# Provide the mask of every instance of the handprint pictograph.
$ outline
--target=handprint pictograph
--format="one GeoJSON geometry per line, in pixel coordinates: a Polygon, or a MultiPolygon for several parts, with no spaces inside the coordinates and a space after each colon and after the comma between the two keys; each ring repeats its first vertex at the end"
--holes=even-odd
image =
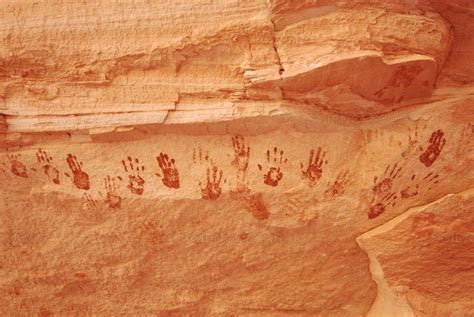
{"type": "Polygon", "coordinates": [[[323,173],[323,165],[328,163],[324,159],[326,152],[322,152],[321,147],[318,147],[316,155],[314,149],[310,150],[308,166],[305,168],[303,163],[300,163],[301,169],[301,176],[303,180],[305,180],[309,187],[313,187],[317,183],[321,177],[323,173]]]}
{"type": "MultiPolygon", "coordinates": [[[[280,150],[274,146],[273,151],[267,150],[266,154],[266,158],[268,166],[267,172],[264,175],[264,184],[275,187],[279,184],[283,177],[283,173],[281,169],[282,165],[288,161],[284,156],[284,151],[280,150]]],[[[262,171],[263,169],[262,165],[258,164],[258,168],[262,171]]]]}
{"type": "Polygon", "coordinates": [[[20,160],[21,156],[22,155],[19,154],[15,155],[8,155],[7,157],[9,158],[10,162],[10,169],[11,173],[17,176],[25,178],[28,178],[27,167],[20,160]]]}
{"type": "Polygon", "coordinates": [[[156,158],[156,159],[161,170],[161,174],[156,172],[157,177],[162,177],[162,181],[165,186],[172,188],[178,189],[180,186],[180,178],[179,173],[175,165],[175,159],[173,158],[170,159],[166,153],[160,153],[156,158]]]}
{"type": "Polygon", "coordinates": [[[252,214],[253,217],[258,220],[264,220],[269,218],[270,214],[263,200],[261,193],[255,193],[257,194],[253,194],[247,195],[246,199],[245,199],[249,210],[252,214]]]}
{"type": "Polygon", "coordinates": [[[130,189],[131,193],[138,195],[142,195],[144,191],[144,187],[145,181],[139,174],[144,171],[144,166],[140,164],[138,157],[134,159],[129,156],[126,161],[122,159],[122,164],[125,172],[129,173],[128,175],[129,181],[127,187],[130,189]]]}
{"type": "Polygon", "coordinates": [[[431,136],[429,140],[429,144],[426,150],[420,155],[419,159],[426,167],[430,167],[436,160],[439,156],[442,150],[446,143],[446,139],[444,137],[445,133],[439,129],[434,131],[431,136]]]}
{"type": "Polygon", "coordinates": [[[99,207],[97,200],[93,199],[91,195],[85,192],[83,194],[83,210],[88,211],[96,211],[100,208],[99,207]]]}
{"type": "Polygon", "coordinates": [[[329,181],[328,183],[328,187],[326,191],[325,192],[326,196],[333,198],[343,195],[345,191],[345,187],[349,180],[348,178],[350,171],[347,169],[338,174],[336,178],[333,182],[332,185],[329,181]]]}
{"type": "MultiPolygon", "coordinates": [[[[418,147],[419,140],[418,137],[419,136],[418,132],[420,128],[418,122],[417,122],[414,128],[409,127],[408,132],[408,143],[404,150],[401,152],[401,156],[402,156],[404,160],[408,160],[413,154],[416,154],[418,147]]],[[[426,128],[426,124],[421,128],[422,130],[426,128]]]]}
{"type": "Polygon", "coordinates": [[[40,148],[37,152],[36,155],[38,163],[40,164],[44,172],[51,181],[55,184],[60,184],[59,175],[60,174],[58,169],[53,165],[53,159],[52,157],[48,155],[48,153],[40,148]]]}
{"type": "Polygon", "coordinates": [[[379,216],[383,213],[385,212],[387,207],[392,206],[392,207],[396,205],[397,196],[393,193],[389,193],[384,196],[383,196],[381,200],[374,204],[370,207],[368,213],[368,217],[369,219],[373,219],[379,216]]]}
{"type": "Polygon", "coordinates": [[[245,141],[243,137],[239,135],[232,137],[232,143],[234,151],[234,158],[232,162],[231,163],[238,171],[242,171],[243,172],[247,170],[249,163],[250,151],[250,147],[245,144],[245,141]]]}
{"type": "Polygon", "coordinates": [[[5,175],[7,174],[6,171],[5,163],[1,162],[0,163],[0,171],[5,175]]]}
{"type": "MultiPolygon", "coordinates": [[[[78,161],[76,157],[77,156],[71,155],[73,154],[68,154],[66,161],[73,175],[72,178],[73,183],[77,188],[85,190],[90,190],[89,175],[82,170],[83,163],[78,161]]],[[[71,178],[71,176],[67,173],[64,174],[70,178],[71,178]]]]}
{"type": "Polygon", "coordinates": [[[204,152],[200,147],[198,148],[193,148],[193,161],[195,164],[198,163],[202,164],[204,161],[208,161],[210,160],[209,156],[209,152],[205,150],[204,152]]]}
{"type": "Polygon", "coordinates": [[[236,183],[235,188],[231,190],[231,194],[235,192],[235,193],[239,193],[243,191],[249,191],[248,185],[248,181],[246,181],[247,174],[247,170],[249,165],[250,151],[250,147],[245,144],[245,140],[243,136],[237,135],[232,137],[232,141],[233,151],[234,157],[231,164],[235,169],[236,173],[236,183]]]}
{"type": "Polygon", "coordinates": [[[429,186],[427,189],[428,191],[432,189],[431,185],[437,184],[439,181],[439,175],[432,172],[429,172],[424,178],[419,181],[416,180],[416,174],[412,175],[410,183],[402,190],[401,189],[400,195],[401,199],[407,199],[415,196],[419,194],[420,190],[422,187],[427,185],[429,186]]]}
{"type": "Polygon", "coordinates": [[[207,168],[207,183],[205,187],[201,189],[202,198],[206,200],[216,200],[220,196],[222,192],[221,183],[223,172],[222,170],[219,170],[217,166],[213,166],[211,172],[211,168],[207,168]]]}
{"type": "Polygon", "coordinates": [[[377,181],[379,177],[374,177],[374,185],[372,189],[373,193],[376,194],[384,194],[388,192],[392,189],[394,180],[398,177],[398,179],[401,175],[400,173],[402,169],[401,167],[398,167],[398,163],[395,163],[390,170],[391,164],[387,165],[387,166],[384,172],[384,178],[383,178],[379,181],[377,181]]]}
{"type": "Polygon", "coordinates": [[[121,207],[122,198],[117,194],[117,190],[116,179],[115,177],[110,177],[110,175],[107,175],[104,179],[104,186],[106,191],[106,195],[105,200],[109,208],[116,209],[121,207]]]}

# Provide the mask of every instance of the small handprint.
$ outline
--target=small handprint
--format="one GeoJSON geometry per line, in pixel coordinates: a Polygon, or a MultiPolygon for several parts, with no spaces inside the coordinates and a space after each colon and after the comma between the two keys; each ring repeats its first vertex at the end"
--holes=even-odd
{"type": "MultiPolygon", "coordinates": [[[[287,162],[286,157],[284,160],[284,151],[280,150],[276,147],[274,147],[273,152],[267,149],[266,155],[267,163],[269,166],[266,173],[264,175],[264,184],[275,187],[279,184],[283,177],[283,173],[281,169],[282,165],[287,162]]],[[[262,165],[258,164],[259,171],[263,169],[262,165]]]]}
{"type": "Polygon", "coordinates": [[[10,171],[15,175],[20,177],[27,178],[28,176],[27,169],[26,167],[20,160],[21,155],[19,154],[17,155],[8,155],[8,157],[10,161],[10,171]]]}
{"type": "Polygon", "coordinates": [[[404,149],[401,153],[401,155],[404,160],[408,160],[412,155],[416,155],[417,152],[419,148],[419,132],[425,130],[423,129],[427,129],[425,124],[422,125],[417,121],[414,127],[409,127],[408,130],[408,141],[404,149]]]}
{"type": "Polygon", "coordinates": [[[83,210],[86,211],[97,211],[99,208],[98,202],[94,199],[93,199],[91,195],[85,192],[83,194],[83,210]]]}
{"type": "Polygon", "coordinates": [[[116,181],[115,177],[110,177],[110,175],[107,175],[104,179],[104,185],[106,192],[106,197],[105,199],[108,206],[110,208],[116,209],[121,207],[121,204],[122,198],[117,194],[117,190],[116,181]]]}
{"type": "Polygon", "coordinates": [[[239,135],[232,137],[232,143],[234,151],[234,158],[232,162],[231,163],[238,171],[242,171],[243,172],[247,170],[249,164],[250,148],[249,146],[246,146],[245,141],[243,137],[239,135]]]}
{"type": "Polygon", "coordinates": [[[407,199],[415,196],[419,194],[420,188],[427,185],[429,186],[427,189],[428,191],[432,189],[431,185],[437,184],[439,181],[439,175],[432,172],[429,172],[423,179],[419,181],[416,180],[416,174],[412,175],[411,180],[411,181],[402,191],[401,189],[400,195],[402,199],[407,199]]]}
{"type": "Polygon", "coordinates": [[[158,163],[160,168],[163,175],[156,173],[157,177],[162,177],[162,181],[165,186],[172,188],[178,189],[180,186],[180,182],[179,173],[175,165],[175,161],[172,157],[170,160],[166,153],[160,153],[160,155],[156,157],[158,163]]]}
{"type": "MultiPolygon", "coordinates": [[[[83,163],[78,161],[76,157],[71,154],[68,154],[66,161],[73,174],[72,181],[75,186],[80,189],[87,190],[91,189],[90,188],[89,177],[87,173],[85,173],[82,169],[83,163]]],[[[66,173],[66,176],[70,177],[70,175],[66,173]]]]}
{"type": "Polygon", "coordinates": [[[327,161],[324,161],[325,152],[322,153],[321,147],[318,147],[316,155],[314,149],[310,149],[309,161],[306,170],[303,163],[300,163],[301,169],[301,176],[303,180],[305,180],[309,187],[313,187],[317,183],[321,177],[323,172],[323,164],[327,164],[327,161]]]}
{"type": "Polygon", "coordinates": [[[395,206],[397,198],[397,197],[394,193],[390,193],[386,195],[385,195],[380,201],[372,205],[369,209],[368,213],[368,217],[369,219],[373,219],[379,216],[387,210],[385,209],[389,206],[395,206]]]}
{"type": "Polygon", "coordinates": [[[395,163],[392,167],[392,169],[390,169],[390,164],[386,166],[386,168],[384,172],[384,178],[381,180],[379,182],[377,177],[374,177],[374,185],[372,189],[373,193],[379,195],[384,194],[388,192],[392,189],[394,180],[398,177],[402,176],[401,175],[400,173],[402,169],[401,167],[398,167],[398,163],[395,163]]]}
{"type": "Polygon", "coordinates": [[[434,131],[431,136],[429,140],[429,145],[425,151],[420,155],[419,159],[426,167],[430,167],[436,160],[439,156],[443,148],[446,143],[446,139],[444,137],[444,132],[439,129],[434,131]]]}
{"type": "Polygon", "coordinates": [[[46,151],[39,148],[36,154],[38,163],[42,166],[44,172],[48,177],[55,184],[60,184],[59,175],[59,171],[52,163],[53,159],[52,157],[48,155],[46,151]]]}
{"type": "Polygon", "coordinates": [[[201,164],[210,160],[209,153],[209,152],[205,150],[203,151],[200,146],[199,148],[193,148],[193,161],[195,164],[197,163],[201,164]]]}
{"type": "Polygon", "coordinates": [[[343,195],[345,191],[345,187],[349,180],[348,177],[350,171],[347,168],[347,170],[340,172],[337,176],[333,183],[328,182],[328,187],[325,193],[328,197],[334,198],[343,195]]]}
{"type": "Polygon", "coordinates": [[[211,174],[211,170],[209,167],[207,170],[207,183],[205,187],[201,189],[202,198],[206,200],[215,200],[221,195],[222,191],[220,185],[222,178],[223,174],[223,170],[218,170],[217,166],[213,166],[212,169],[212,176],[211,174]]]}
{"type": "Polygon", "coordinates": [[[138,195],[142,195],[144,191],[144,186],[145,180],[140,176],[140,172],[144,172],[144,166],[140,164],[138,158],[133,159],[129,156],[127,158],[127,162],[124,160],[122,160],[122,164],[125,172],[130,173],[128,176],[129,178],[129,182],[127,186],[130,189],[131,193],[138,195]]]}

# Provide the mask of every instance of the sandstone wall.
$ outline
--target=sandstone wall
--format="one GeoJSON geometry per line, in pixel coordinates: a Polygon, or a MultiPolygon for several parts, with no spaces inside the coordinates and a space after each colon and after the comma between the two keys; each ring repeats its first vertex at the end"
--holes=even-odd
{"type": "Polygon", "coordinates": [[[474,207],[473,203],[474,67],[474,3],[466,0],[377,1],[373,0],[340,1],[336,0],[272,1],[215,0],[116,2],[43,1],[39,2],[5,0],[0,5],[0,243],[0,313],[6,316],[132,315],[198,316],[466,316],[474,314],[474,207]]]}

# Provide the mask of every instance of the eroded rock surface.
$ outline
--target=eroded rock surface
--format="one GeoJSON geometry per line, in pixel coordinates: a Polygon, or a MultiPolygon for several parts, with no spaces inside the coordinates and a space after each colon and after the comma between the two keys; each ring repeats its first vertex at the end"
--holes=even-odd
{"type": "Polygon", "coordinates": [[[102,2],[91,3],[4,1],[1,6],[0,51],[0,313],[5,316],[100,315],[219,316],[465,316],[474,314],[472,248],[473,244],[474,122],[473,5],[470,1],[421,0],[417,1],[279,1],[192,1],[158,1],[142,4],[102,2]]]}

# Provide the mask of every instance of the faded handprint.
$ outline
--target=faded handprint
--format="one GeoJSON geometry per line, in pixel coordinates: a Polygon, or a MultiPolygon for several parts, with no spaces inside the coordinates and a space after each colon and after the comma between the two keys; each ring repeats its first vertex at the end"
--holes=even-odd
{"type": "Polygon", "coordinates": [[[305,180],[309,187],[313,187],[317,183],[321,177],[323,172],[323,164],[327,164],[327,161],[324,161],[324,157],[327,152],[322,152],[321,146],[317,148],[316,156],[314,149],[310,149],[309,160],[308,165],[306,169],[304,168],[304,164],[300,162],[301,170],[301,176],[303,180],[305,180]]]}
{"type": "Polygon", "coordinates": [[[245,145],[245,141],[243,137],[239,135],[236,136],[232,138],[232,143],[234,151],[234,158],[231,164],[240,171],[246,171],[249,165],[250,147],[245,145]]]}
{"type": "MultiPolygon", "coordinates": [[[[82,169],[83,163],[78,161],[76,157],[71,154],[68,154],[66,161],[73,174],[72,179],[73,184],[79,189],[88,190],[90,189],[89,177],[87,173],[85,173],[82,169]]],[[[70,177],[70,175],[66,173],[66,176],[70,177]]]]}
{"type": "Polygon", "coordinates": [[[328,187],[326,191],[325,192],[326,195],[332,197],[330,198],[334,198],[343,195],[345,191],[345,187],[348,182],[349,181],[348,176],[350,172],[347,168],[346,170],[339,173],[333,183],[328,182],[328,187]]]}
{"type": "Polygon", "coordinates": [[[207,170],[207,183],[205,187],[201,189],[202,198],[206,200],[215,200],[221,195],[222,191],[220,184],[222,179],[223,174],[223,170],[218,170],[217,166],[213,166],[212,169],[212,176],[211,174],[211,170],[209,167],[207,170]]]}
{"type": "Polygon", "coordinates": [[[17,155],[8,155],[8,157],[10,161],[10,171],[15,175],[20,177],[27,178],[28,176],[27,169],[26,167],[20,160],[21,155],[19,154],[17,155]]]}
{"type": "Polygon", "coordinates": [[[48,155],[46,151],[39,148],[36,154],[38,163],[42,165],[40,166],[42,167],[44,172],[48,177],[55,184],[60,184],[59,175],[60,174],[58,169],[53,165],[53,159],[52,157],[48,155]]]}
{"type": "Polygon", "coordinates": [[[145,180],[140,176],[140,172],[144,172],[144,166],[140,164],[138,157],[133,160],[131,156],[127,157],[127,162],[124,160],[122,160],[122,164],[124,169],[128,173],[129,182],[127,186],[130,189],[131,193],[138,195],[142,195],[144,191],[145,180]]]}
{"type": "Polygon", "coordinates": [[[432,189],[431,185],[437,184],[439,181],[439,175],[432,172],[429,172],[423,179],[419,181],[416,181],[416,174],[412,175],[411,180],[411,181],[402,191],[401,189],[400,195],[402,199],[407,199],[415,196],[419,194],[420,188],[422,185],[427,186],[425,185],[431,186],[427,188],[428,191],[432,189]]]}
{"type": "Polygon", "coordinates": [[[175,165],[175,161],[172,157],[171,160],[166,153],[160,153],[160,155],[156,157],[158,163],[160,168],[163,175],[156,173],[157,177],[162,177],[162,181],[165,186],[172,188],[178,189],[180,186],[180,180],[179,173],[175,165]]]}
{"type": "MultiPolygon", "coordinates": [[[[417,122],[414,128],[409,127],[408,136],[408,143],[403,152],[402,150],[401,156],[402,156],[404,160],[408,160],[413,153],[414,155],[417,151],[417,146],[419,141],[418,136],[419,125],[418,122],[417,122]]],[[[422,129],[426,128],[426,125],[422,127],[422,129]]]]}
{"type": "Polygon", "coordinates": [[[198,148],[193,148],[193,162],[195,163],[199,163],[201,164],[210,160],[209,153],[207,150],[203,151],[200,147],[198,148]]]}
{"type": "Polygon", "coordinates": [[[372,205],[369,209],[368,213],[368,217],[369,219],[373,219],[379,216],[383,213],[385,212],[387,207],[392,206],[392,207],[396,205],[397,196],[393,193],[389,193],[383,197],[380,201],[372,205]]]}
{"type": "Polygon", "coordinates": [[[429,145],[422,155],[420,155],[419,159],[426,167],[430,167],[436,160],[439,156],[443,148],[446,143],[446,139],[444,137],[444,132],[439,129],[434,131],[431,136],[429,140],[429,145]]]}
{"type": "Polygon", "coordinates": [[[106,196],[105,200],[108,205],[109,208],[114,208],[112,209],[120,208],[121,206],[122,198],[117,194],[117,190],[116,181],[115,177],[110,177],[110,175],[107,175],[104,179],[104,185],[106,192],[106,196]]]}
{"type": "Polygon", "coordinates": [[[395,163],[392,168],[391,170],[390,167],[390,163],[386,168],[384,173],[384,177],[381,181],[377,181],[378,177],[374,177],[374,185],[372,189],[373,193],[376,194],[384,194],[388,192],[392,189],[394,180],[398,177],[402,176],[401,175],[400,173],[402,169],[401,167],[398,167],[398,163],[395,163]]]}
{"type": "Polygon", "coordinates": [[[93,199],[91,195],[85,192],[83,194],[83,210],[88,211],[97,211],[99,208],[98,202],[94,199],[93,199]]]}

